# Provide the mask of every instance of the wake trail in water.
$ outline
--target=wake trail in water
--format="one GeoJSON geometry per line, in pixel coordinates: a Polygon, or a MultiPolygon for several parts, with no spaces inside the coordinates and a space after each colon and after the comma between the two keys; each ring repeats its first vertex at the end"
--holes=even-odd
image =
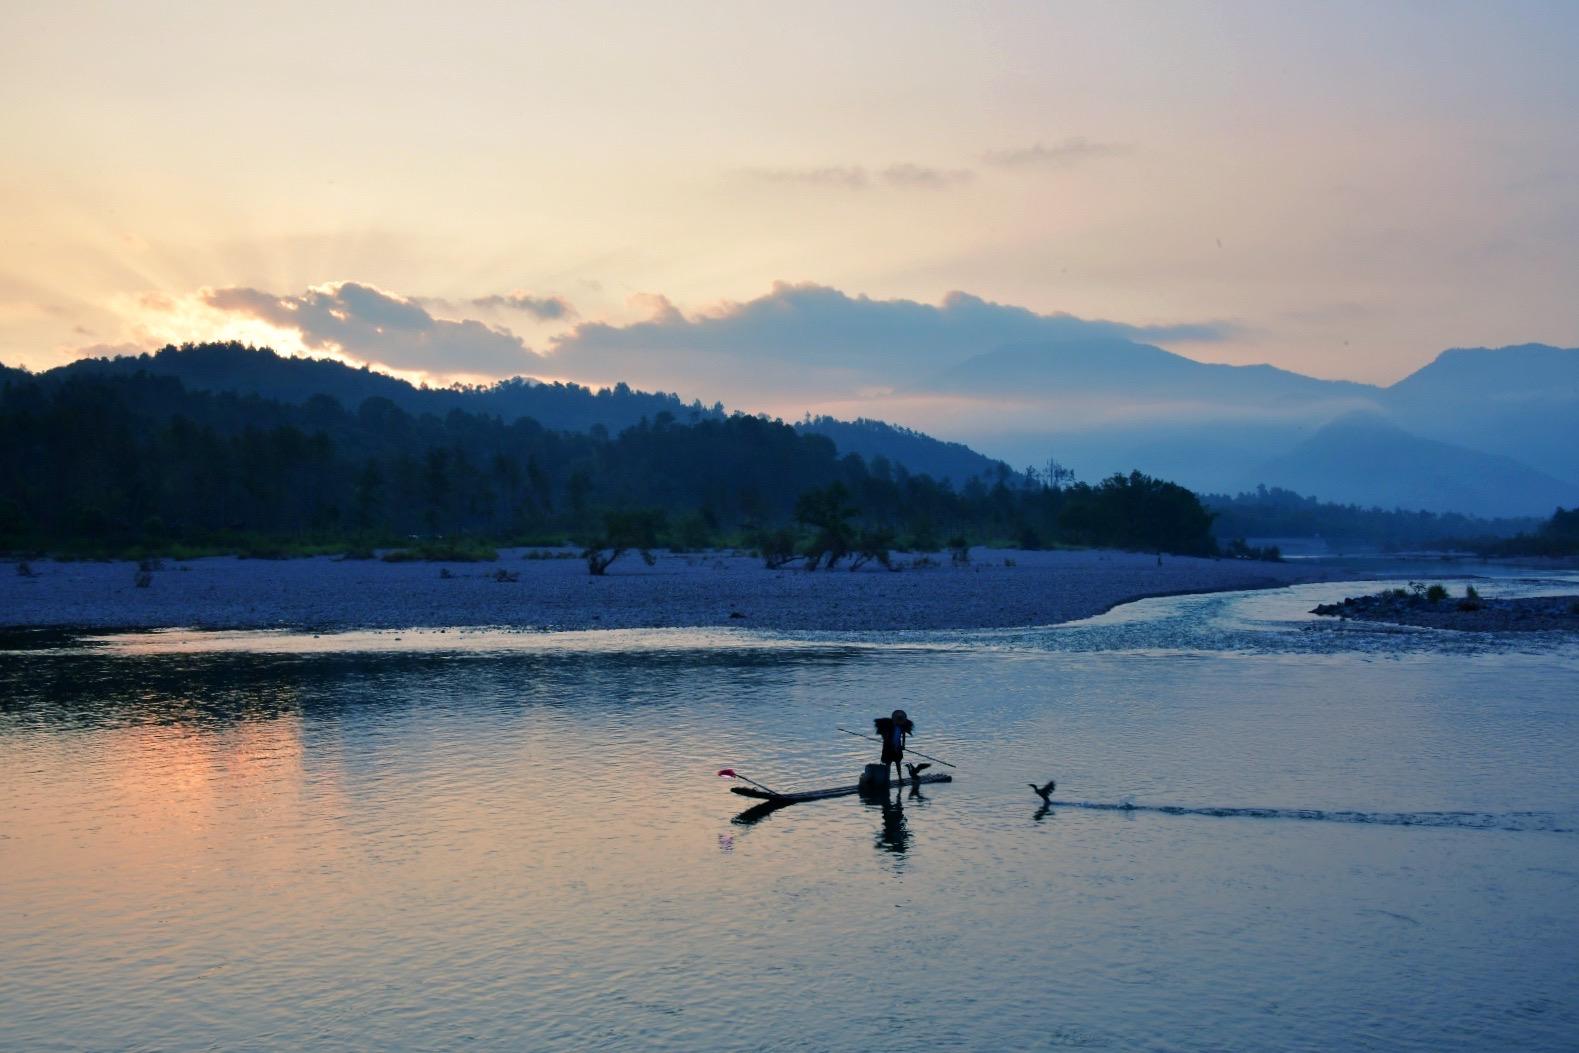
{"type": "Polygon", "coordinates": [[[1148,813],[1172,815],[1293,820],[1373,825],[1467,829],[1515,832],[1579,833],[1579,829],[1563,825],[1566,820],[1554,813],[1529,811],[1496,813],[1460,811],[1380,812],[1248,807],[1197,807],[1170,805],[1148,805],[1120,802],[1053,800],[1047,806],[1128,813],[1148,813]]]}

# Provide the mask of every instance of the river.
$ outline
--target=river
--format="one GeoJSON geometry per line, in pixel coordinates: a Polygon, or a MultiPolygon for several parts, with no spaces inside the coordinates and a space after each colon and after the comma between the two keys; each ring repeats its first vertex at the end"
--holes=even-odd
{"type": "MultiPolygon", "coordinates": [[[[1074,625],[1029,630],[848,636],[667,630],[550,634],[465,630],[336,634],[170,632],[106,637],[0,653],[0,1048],[23,1050],[389,1049],[822,1050],[907,1049],[1405,1050],[1574,1049],[1579,1039],[1579,641],[1573,634],[1469,635],[1312,619],[1309,607],[1376,586],[1338,584],[1140,601],[1074,625]],[[725,766],[781,789],[848,784],[875,747],[842,733],[898,706],[918,721],[915,747],[956,763],[955,782],[872,802],[847,797],[751,816],[715,772],[725,766]],[[1056,806],[1046,809],[1026,784],[1057,777],[1056,806]]],[[[1579,590],[1575,580],[1503,578],[1477,584],[1487,595],[1579,590]]]]}

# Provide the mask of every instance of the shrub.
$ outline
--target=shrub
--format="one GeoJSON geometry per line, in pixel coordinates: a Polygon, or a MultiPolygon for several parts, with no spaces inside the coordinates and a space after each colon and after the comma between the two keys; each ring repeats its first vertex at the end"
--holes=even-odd
{"type": "Polygon", "coordinates": [[[1465,598],[1469,600],[1479,600],[1481,597],[1476,588],[1472,585],[1467,585],[1465,591],[1465,598]]]}
{"type": "Polygon", "coordinates": [[[763,533],[758,540],[758,548],[765,567],[769,569],[780,569],[796,559],[805,558],[796,549],[796,539],[794,533],[786,528],[763,533]]]}
{"type": "Polygon", "coordinates": [[[862,530],[855,543],[855,554],[850,566],[850,571],[855,571],[868,562],[874,560],[884,567],[891,570],[896,569],[891,560],[890,552],[895,540],[893,530],[881,527],[875,527],[862,530]]]}
{"type": "Polygon", "coordinates": [[[1446,599],[1449,595],[1447,590],[1440,584],[1432,584],[1425,591],[1424,595],[1427,602],[1434,604],[1446,599]]]}
{"type": "Polygon", "coordinates": [[[240,559],[283,560],[291,558],[302,553],[293,553],[280,545],[272,543],[258,541],[239,546],[236,555],[240,559]]]}
{"type": "Polygon", "coordinates": [[[384,554],[383,561],[392,563],[421,561],[430,562],[489,562],[498,560],[497,550],[474,542],[456,541],[423,542],[409,548],[394,550],[384,554]]]}
{"type": "Polygon", "coordinates": [[[1278,546],[1252,546],[1243,538],[1234,538],[1221,550],[1221,554],[1229,558],[1261,561],[1282,562],[1281,552],[1278,546]]]}

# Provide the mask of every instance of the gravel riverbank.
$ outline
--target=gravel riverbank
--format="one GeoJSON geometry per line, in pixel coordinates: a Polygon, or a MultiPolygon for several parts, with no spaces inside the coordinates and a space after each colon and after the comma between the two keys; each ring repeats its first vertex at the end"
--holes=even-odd
{"type": "Polygon", "coordinates": [[[1451,630],[1482,632],[1534,631],[1579,631],[1579,596],[1572,595],[1508,598],[1466,598],[1445,597],[1433,602],[1421,595],[1395,590],[1374,595],[1346,598],[1340,603],[1319,605],[1311,612],[1320,615],[1451,630]]]}
{"type": "Polygon", "coordinates": [[[136,563],[33,561],[26,576],[9,567],[0,572],[0,626],[15,628],[76,627],[104,629],[193,628],[271,628],[336,629],[482,625],[548,629],[737,626],[794,630],[876,630],[1010,627],[1061,622],[1097,614],[1117,604],[1144,596],[1267,587],[1328,577],[1318,568],[1296,564],[1162,556],[1100,550],[1036,552],[975,549],[971,564],[913,567],[908,556],[897,573],[870,566],[857,571],[768,570],[755,558],[721,553],[660,555],[652,568],[629,555],[597,578],[576,558],[526,558],[520,550],[501,550],[497,563],[392,563],[315,558],[273,561],[224,557],[165,562],[140,588],[136,563]]]}

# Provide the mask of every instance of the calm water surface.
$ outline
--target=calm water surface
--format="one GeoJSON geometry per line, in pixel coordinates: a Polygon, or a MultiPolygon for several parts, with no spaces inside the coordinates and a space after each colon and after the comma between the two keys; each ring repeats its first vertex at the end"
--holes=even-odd
{"type": "MultiPolygon", "coordinates": [[[[0,656],[0,1047],[7,1050],[478,1049],[866,1050],[871,1049],[1579,1049],[1579,642],[1572,634],[1464,635],[1310,620],[1309,606],[1374,586],[1320,585],[1262,593],[1146,600],[1073,627],[1005,632],[837,637],[660,631],[543,635],[473,631],[310,635],[161,633],[0,656]],[[787,808],[752,822],[713,771],[728,765],[779,788],[849,783],[870,748],[837,731],[899,706],[919,720],[917,746],[960,764],[957,782],[875,804],[851,798],[787,808]],[[1063,801],[1139,805],[1134,811],[1041,806],[1025,783],[1057,776],[1063,801]],[[1269,808],[1262,819],[1209,812],[1269,808]]],[[[1574,582],[1508,580],[1481,591],[1579,591],[1574,582]]]]}

